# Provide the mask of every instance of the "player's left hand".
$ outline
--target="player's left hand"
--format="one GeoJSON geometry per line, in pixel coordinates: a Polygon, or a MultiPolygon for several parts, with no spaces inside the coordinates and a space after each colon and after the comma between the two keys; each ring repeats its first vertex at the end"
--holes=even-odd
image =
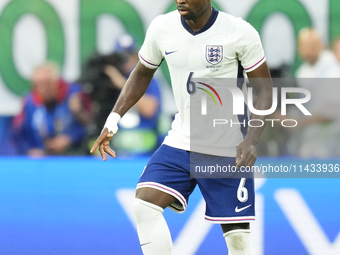
{"type": "Polygon", "coordinates": [[[237,148],[236,159],[236,168],[240,168],[242,166],[252,166],[254,165],[257,158],[257,153],[256,146],[246,140],[242,141],[237,148]]]}
{"type": "Polygon", "coordinates": [[[90,153],[93,153],[99,146],[99,151],[104,161],[106,161],[106,153],[113,157],[114,159],[116,156],[115,151],[112,150],[109,146],[109,142],[114,135],[113,132],[109,132],[107,128],[105,126],[100,135],[96,140],[91,150],[90,149],[90,153]]]}

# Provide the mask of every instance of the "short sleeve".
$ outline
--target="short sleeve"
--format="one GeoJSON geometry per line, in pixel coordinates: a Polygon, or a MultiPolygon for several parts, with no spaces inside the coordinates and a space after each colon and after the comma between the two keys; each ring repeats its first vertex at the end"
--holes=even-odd
{"type": "Polygon", "coordinates": [[[147,31],[145,39],[143,44],[139,52],[139,58],[142,64],[151,69],[154,69],[159,67],[163,59],[163,56],[158,46],[157,39],[158,28],[160,25],[161,16],[157,16],[151,23],[147,31]]]}
{"type": "Polygon", "coordinates": [[[249,23],[245,21],[240,19],[240,24],[236,32],[235,47],[236,53],[238,58],[241,62],[241,64],[246,72],[250,72],[254,70],[266,61],[266,60],[260,37],[257,31],[249,23]]]}

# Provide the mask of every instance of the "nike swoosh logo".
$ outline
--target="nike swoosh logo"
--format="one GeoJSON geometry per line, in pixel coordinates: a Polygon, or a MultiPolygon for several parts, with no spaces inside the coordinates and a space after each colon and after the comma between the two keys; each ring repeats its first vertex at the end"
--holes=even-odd
{"type": "Polygon", "coordinates": [[[238,205],[235,209],[235,213],[236,211],[237,213],[242,211],[246,209],[252,205],[251,203],[250,205],[240,208],[238,208],[238,205]]]}
{"type": "Polygon", "coordinates": [[[142,246],[152,243],[150,242],[146,243],[140,245],[142,246]]]}
{"type": "Polygon", "coordinates": [[[171,51],[169,52],[165,51],[166,56],[167,55],[177,52],[178,51],[171,51]]]}

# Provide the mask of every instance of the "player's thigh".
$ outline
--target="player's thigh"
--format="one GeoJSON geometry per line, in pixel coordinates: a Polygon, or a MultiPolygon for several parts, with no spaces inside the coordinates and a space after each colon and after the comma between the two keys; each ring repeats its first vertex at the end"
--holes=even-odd
{"type": "Polygon", "coordinates": [[[137,185],[136,197],[164,208],[169,206],[169,208],[177,212],[184,212],[186,208],[189,197],[196,185],[196,180],[191,178],[189,170],[190,158],[189,152],[171,147],[163,144],[153,155],[149,161],[142,175],[141,176],[137,185]]]}
{"type": "Polygon", "coordinates": [[[223,233],[226,233],[233,230],[242,229],[250,229],[250,225],[247,221],[247,223],[235,223],[221,224],[222,229],[223,233]]]}
{"type": "Polygon", "coordinates": [[[161,207],[164,209],[177,201],[177,199],[173,196],[167,193],[166,193],[154,188],[145,187],[136,190],[136,198],[146,201],[161,207]]]}

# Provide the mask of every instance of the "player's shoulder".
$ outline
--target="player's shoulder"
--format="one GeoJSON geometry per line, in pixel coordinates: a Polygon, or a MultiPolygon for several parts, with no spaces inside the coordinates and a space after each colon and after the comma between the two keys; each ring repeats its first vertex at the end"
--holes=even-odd
{"type": "Polygon", "coordinates": [[[166,26],[174,24],[174,21],[178,20],[179,16],[179,15],[178,11],[173,11],[168,13],[159,15],[155,17],[152,21],[150,25],[162,28],[164,29],[164,26],[166,26]]]}
{"type": "Polygon", "coordinates": [[[220,23],[225,25],[228,26],[228,30],[231,32],[239,33],[242,32],[249,32],[249,30],[255,31],[255,29],[250,23],[243,19],[244,18],[234,16],[228,13],[222,12],[220,11],[219,13],[220,23]]]}

